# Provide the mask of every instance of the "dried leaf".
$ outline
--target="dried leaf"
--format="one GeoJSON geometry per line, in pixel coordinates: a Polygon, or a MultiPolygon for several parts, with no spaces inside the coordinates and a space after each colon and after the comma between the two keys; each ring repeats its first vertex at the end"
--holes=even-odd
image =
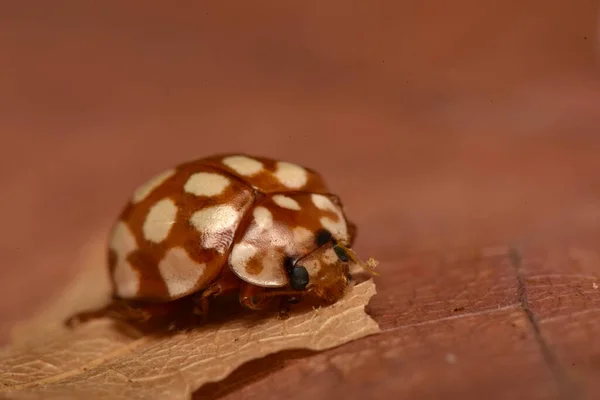
{"type": "Polygon", "coordinates": [[[100,398],[123,399],[189,399],[194,390],[206,383],[221,380],[247,361],[286,349],[302,349],[323,350],[378,332],[380,327],[364,312],[364,306],[375,293],[373,280],[360,283],[341,301],[332,306],[301,313],[294,313],[286,320],[249,313],[221,324],[208,324],[187,332],[180,332],[167,335],[146,335],[131,328],[118,330],[115,321],[103,319],[87,323],[72,331],[64,329],[61,323],[64,318],[76,311],[100,305],[107,299],[108,280],[97,261],[102,260],[103,242],[101,237],[89,246],[81,265],[95,265],[97,268],[87,268],[84,275],[50,307],[33,320],[14,329],[12,345],[0,352],[0,397],[6,395],[14,399],[87,399],[100,398]]]}

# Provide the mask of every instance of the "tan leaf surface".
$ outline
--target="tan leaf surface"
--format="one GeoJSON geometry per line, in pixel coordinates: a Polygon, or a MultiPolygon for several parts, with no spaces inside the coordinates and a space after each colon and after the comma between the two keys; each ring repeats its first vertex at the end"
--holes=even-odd
{"type": "Polygon", "coordinates": [[[337,346],[349,341],[379,332],[379,326],[364,312],[364,307],[375,293],[375,286],[372,280],[360,283],[341,301],[330,307],[293,314],[288,320],[279,320],[273,316],[248,313],[220,324],[208,324],[187,332],[179,332],[167,335],[145,335],[133,328],[119,329],[113,321],[102,319],[87,323],[72,331],[63,328],[60,322],[74,311],[102,304],[108,293],[108,281],[98,261],[102,260],[103,242],[99,237],[86,249],[81,261],[82,265],[93,265],[50,307],[32,320],[24,323],[14,329],[12,345],[0,351],[0,397],[7,396],[14,399],[87,399],[100,398],[123,399],[188,399],[197,388],[208,382],[221,380],[247,361],[286,349],[304,349],[321,350],[337,346]]]}

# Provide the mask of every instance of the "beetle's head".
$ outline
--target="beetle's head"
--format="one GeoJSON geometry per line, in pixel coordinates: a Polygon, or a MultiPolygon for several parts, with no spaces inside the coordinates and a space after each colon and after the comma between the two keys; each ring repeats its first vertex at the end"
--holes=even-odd
{"type": "Polygon", "coordinates": [[[297,260],[290,267],[289,273],[290,277],[290,284],[293,289],[310,293],[330,304],[334,303],[343,297],[350,285],[352,279],[350,273],[350,269],[353,264],[357,264],[364,268],[369,269],[370,268],[357,258],[353,250],[333,240],[324,244],[305,256],[297,260]]]}

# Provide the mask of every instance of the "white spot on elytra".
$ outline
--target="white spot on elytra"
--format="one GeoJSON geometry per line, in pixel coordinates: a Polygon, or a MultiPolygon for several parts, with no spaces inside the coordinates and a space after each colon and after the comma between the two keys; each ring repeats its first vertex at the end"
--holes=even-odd
{"type": "Polygon", "coordinates": [[[294,199],[284,195],[281,195],[277,194],[279,195],[274,195],[272,198],[275,203],[276,204],[280,207],[292,210],[300,210],[301,208],[299,203],[295,200],[294,199]]]}
{"type": "Polygon", "coordinates": [[[318,208],[322,210],[324,210],[335,211],[335,207],[332,201],[327,197],[323,195],[319,194],[312,194],[311,197],[313,204],[318,208]]]}
{"type": "Polygon", "coordinates": [[[347,241],[348,239],[348,230],[342,211],[326,196],[319,194],[312,194],[311,197],[313,202],[317,208],[326,211],[332,211],[338,215],[338,221],[335,221],[327,217],[321,217],[320,221],[324,228],[325,228],[331,232],[335,239],[347,241]]]}
{"type": "Polygon", "coordinates": [[[202,209],[196,212],[190,217],[190,222],[200,233],[203,248],[212,248],[222,253],[228,248],[233,238],[235,228],[240,217],[240,213],[233,207],[229,205],[218,205],[202,209]]]}
{"type": "Polygon", "coordinates": [[[136,296],[140,287],[140,277],[138,272],[132,267],[128,261],[124,261],[116,265],[113,276],[115,283],[116,291],[119,296],[123,298],[132,298],[136,296]]]}
{"type": "Polygon", "coordinates": [[[161,275],[166,285],[171,298],[175,298],[183,296],[187,294],[194,289],[199,279],[205,271],[205,264],[201,264],[191,259],[185,249],[177,247],[169,250],[160,262],[158,266],[161,275]]]}
{"type": "Polygon", "coordinates": [[[217,173],[203,172],[199,172],[192,175],[187,181],[184,186],[184,190],[189,193],[199,196],[215,196],[220,194],[230,185],[230,180],[226,177],[217,173]]]}
{"type": "Polygon", "coordinates": [[[150,179],[145,183],[137,188],[134,192],[132,196],[132,202],[137,203],[141,201],[147,197],[152,191],[158,187],[163,183],[169,178],[175,174],[175,169],[169,169],[155,176],[150,179]]]}
{"type": "Polygon", "coordinates": [[[324,228],[325,228],[331,232],[333,237],[339,239],[337,240],[342,240],[347,241],[348,239],[347,227],[345,222],[341,216],[339,221],[335,221],[327,217],[320,217],[320,221],[324,228]]]}
{"type": "Polygon", "coordinates": [[[118,257],[122,259],[126,258],[129,253],[137,248],[136,240],[131,231],[125,222],[119,221],[114,228],[112,233],[110,242],[109,247],[115,251],[118,257]]]}
{"type": "Polygon", "coordinates": [[[234,272],[244,275],[246,273],[245,268],[249,262],[255,255],[257,251],[257,248],[250,244],[242,242],[235,245],[232,250],[229,258],[229,262],[234,272]]]}
{"type": "Polygon", "coordinates": [[[241,175],[247,176],[251,176],[259,172],[264,168],[262,163],[254,159],[250,158],[246,156],[229,156],[222,160],[223,164],[224,164],[235,171],[241,175]]]}
{"type": "Polygon", "coordinates": [[[137,246],[135,238],[126,224],[121,220],[115,227],[112,234],[109,246],[116,254],[116,263],[113,278],[115,282],[117,294],[124,298],[128,298],[135,297],[140,287],[140,278],[138,272],[131,266],[127,260],[128,255],[133,251],[137,249],[137,246]]]}
{"type": "Polygon", "coordinates": [[[293,229],[293,239],[295,243],[302,243],[313,240],[313,234],[309,229],[299,226],[298,226],[293,229]]]}
{"type": "Polygon", "coordinates": [[[253,212],[254,222],[260,230],[267,230],[273,226],[273,217],[271,213],[267,208],[261,206],[257,206],[253,212]]]}
{"type": "Polygon", "coordinates": [[[166,198],[156,203],[149,211],[143,225],[142,230],[145,239],[155,243],[159,243],[166,239],[176,219],[177,207],[174,201],[168,198],[166,198]]]}
{"type": "Polygon", "coordinates": [[[308,179],[308,174],[306,170],[302,167],[298,165],[286,162],[277,162],[276,169],[274,176],[283,184],[289,188],[298,189],[302,187],[307,183],[308,179]]]}

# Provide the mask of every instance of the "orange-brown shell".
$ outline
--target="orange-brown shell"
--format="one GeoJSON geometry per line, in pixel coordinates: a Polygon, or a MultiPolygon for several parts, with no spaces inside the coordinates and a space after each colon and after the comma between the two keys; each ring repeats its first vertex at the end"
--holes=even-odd
{"type": "Polygon", "coordinates": [[[241,280],[263,287],[282,287],[288,284],[285,263],[286,258],[297,259],[316,249],[315,233],[324,228],[330,231],[335,239],[343,243],[349,240],[347,222],[338,198],[330,194],[322,178],[314,171],[296,164],[240,154],[225,154],[188,162],[158,174],[136,190],[114,226],[109,239],[109,269],[115,295],[122,298],[163,302],[173,300],[204,289],[217,277],[223,267],[228,265],[241,280]]]}

